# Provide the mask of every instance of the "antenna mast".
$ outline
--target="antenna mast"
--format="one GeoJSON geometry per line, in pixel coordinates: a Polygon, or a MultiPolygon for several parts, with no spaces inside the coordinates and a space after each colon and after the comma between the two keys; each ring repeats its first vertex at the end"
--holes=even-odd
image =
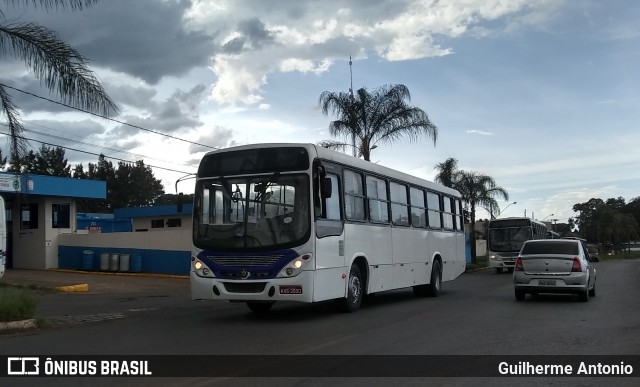
{"type": "MultiPolygon", "coordinates": [[[[352,59],[350,54],[349,66],[350,68],[350,89],[349,87],[350,95],[350,101],[351,105],[350,108],[352,109],[355,100],[353,90],[353,86],[352,65],[352,59]]],[[[352,146],[352,155],[357,158],[357,155],[355,143],[355,128],[351,128],[352,130],[351,138],[352,142],[351,144],[352,146]]],[[[351,117],[352,112],[349,112],[349,113],[351,117]]]]}

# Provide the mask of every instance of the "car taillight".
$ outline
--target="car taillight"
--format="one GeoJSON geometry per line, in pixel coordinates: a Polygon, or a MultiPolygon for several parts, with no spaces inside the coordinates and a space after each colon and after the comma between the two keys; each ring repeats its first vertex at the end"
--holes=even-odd
{"type": "Polygon", "coordinates": [[[520,257],[518,257],[514,268],[514,271],[523,271],[523,267],[522,258],[520,257]]]}
{"type": "Polygon", "coordinates": [[[580,261],[578,257],[574,257],[573,260],[572,268],[571,272],[582,272],[581,262],[580,261]]]}

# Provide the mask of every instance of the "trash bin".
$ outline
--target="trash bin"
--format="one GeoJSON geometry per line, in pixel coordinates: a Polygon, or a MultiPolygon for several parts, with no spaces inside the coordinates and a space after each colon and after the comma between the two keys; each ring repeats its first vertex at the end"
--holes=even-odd
{"type": "Polygon", "coordinates": [[[110,255],[109,266],[109,271],[118,271],[119,267],[119,263],[120,255],[117,253],[113,253],[110,255]]]}
{"type": "Polygon", "coordinates": [[[130,255],[128,254],[123,254],[120,256],[119,269],[121,272],[125,272],[129,271],[130,259],[130,255]]]}
{"type": "Polygon", "coordinates": [[[130,258],[131,259],[130,264],[130,268],[131,272],[141,272],[142,268],[142,259],[141,255],[137,254],[133,254],[130,258]]]}
{"type": "Polygon", "coordinates": [[[102,253],[100,256],[100,270],[104,271],[108,271],[109,269],[109,254],[107,253],[102,253]]]}
{"type": "Polygon", "coordinates": [[[85,270],[94,270],[94,252],[90,250],[83,251],[82,269],[85,270]]]}

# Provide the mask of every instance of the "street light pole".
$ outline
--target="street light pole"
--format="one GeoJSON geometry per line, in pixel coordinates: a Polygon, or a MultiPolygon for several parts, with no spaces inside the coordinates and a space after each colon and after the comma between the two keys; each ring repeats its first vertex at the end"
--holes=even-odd
{"type": "Polygon", "coordinates": [[[554,216],[553,212],[552,214],[547,215],[546,217],[541,220],[543,221],[550,217],[550,216],[554,216]]]}
{"type": "MultiPolygon", "coordinates": [[[[350,109],[353,109],[354,99],[355,101],[353,90],[352,64],[352,59],[350,54],[349,66],[350,66],[350,104],[351,104],[350,109]]],[[[352,144],[351,142],[353,153],[353,157],[357,157],[357,149],[355,145],[355,128],[351,128],[352,132],[351,134],[351,138],[352,144]]],[[[350,111],[350,119],[352,118],[353,112],[354,111],[350,111]]]]}
{"type": "MultiPolygon", "coordinates": [[[[510,206],[514,204],[518,204],[517,203],[516,201],[513,202],[508,204],[504,209],[500,211],[496,217],[498,217],[510,206]]],[[[493,218],[493,215],[492,216],[493,218]]]]}

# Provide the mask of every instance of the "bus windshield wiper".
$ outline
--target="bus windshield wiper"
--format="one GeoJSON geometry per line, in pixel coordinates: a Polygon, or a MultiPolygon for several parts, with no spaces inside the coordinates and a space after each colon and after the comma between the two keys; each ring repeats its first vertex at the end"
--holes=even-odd
{"type": "Polygon", "coordinates": [[[226,195],[232,199],[233,200],[234,198],[230,183],[228,182],[224,176],[219,176],[219,179],[222,184],[222,187],[226,195]]]}
{"type": "Polygon", "coordinates": [[[264,195],[267,189],[268,188],[272,185],[274,180],[280,175],[280,172],[276,171],[269,177],[265,183],[261,183],[255,187],[259,188],[258,194],[257,194],[255,199],[256,201],[260,201],[264,195]]]}

